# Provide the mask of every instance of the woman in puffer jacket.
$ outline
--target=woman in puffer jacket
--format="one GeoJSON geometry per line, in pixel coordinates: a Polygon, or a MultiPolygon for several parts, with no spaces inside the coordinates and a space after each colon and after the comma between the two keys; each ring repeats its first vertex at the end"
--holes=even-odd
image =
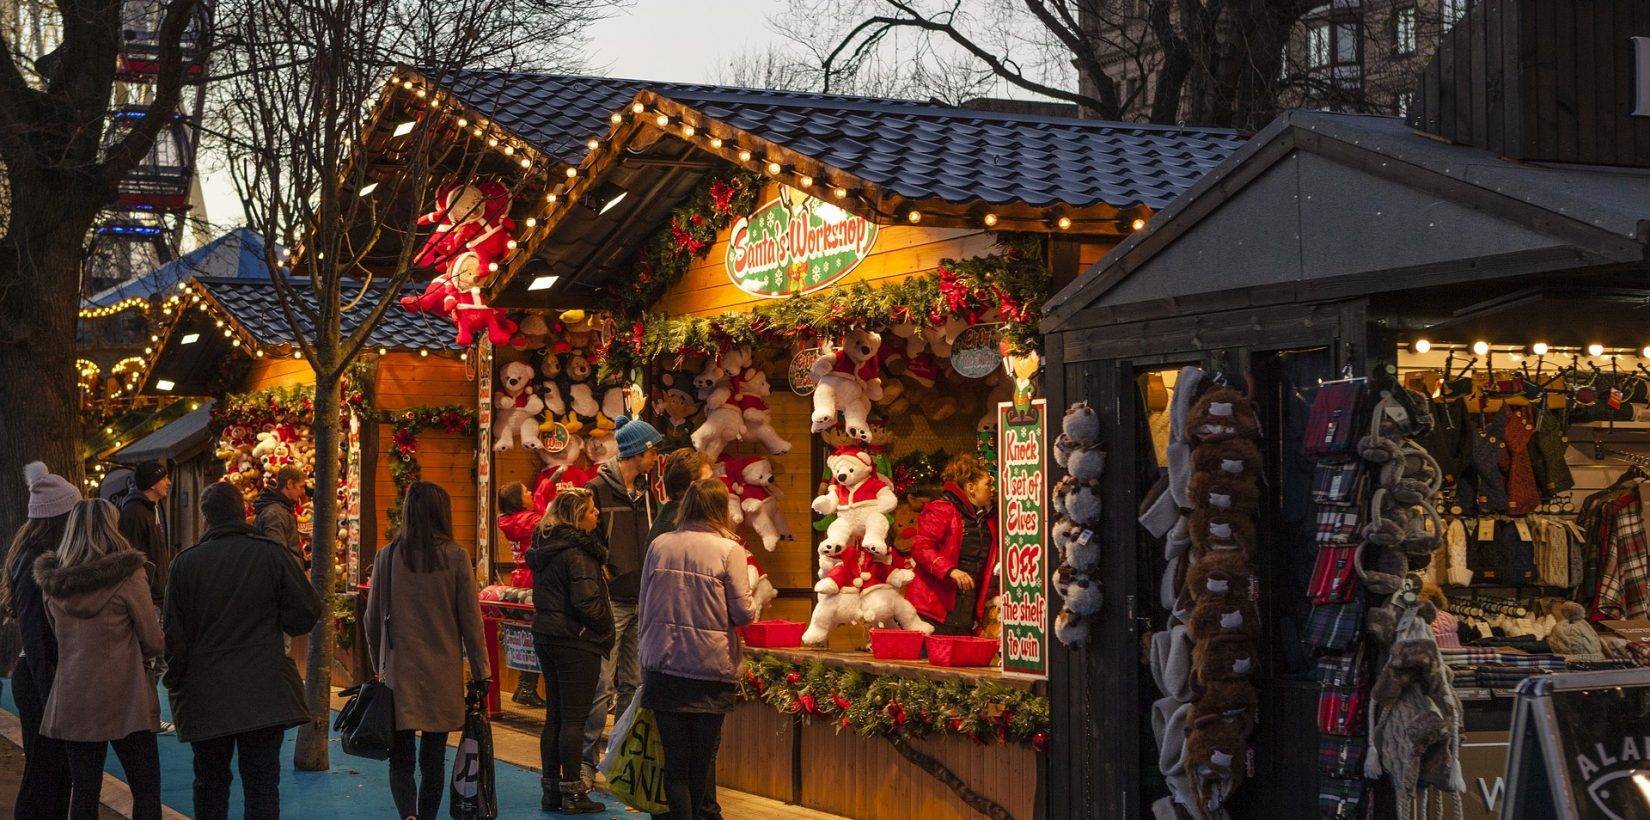
{"type": "Polygon", "coordinates": [[[640,592],[640,661],[643,671],[642,706],[654,710],[664,751],[668,817],[684,820],[720,815],[716,805],[715,786],[716,758],[724,716],[734,707],[736,673],[743,656],[736,628],[753,622],[759,613],[749,587],[746,551],[737,539],[729,516],[728,491],[719,479],[695,481],[681,500],[679,525],[651,542],[643,568],[640,592]]]}
{"type": "Polygon", "coordinates": [[[593,702],[602,662],[614,645],[614,623],[603,566],[608,552],[595,533],[599,514],[592,491],[570,487],[557,494],[525,558],[533,573],[535,614],[532,627],[536,653],[546,681],[549,705],[541,735],[542,794],[541,809],[564,814],[580,814],[604,811],[604,805],[588,798],[588,787],[580,777],[584,726],[593,702]]]}

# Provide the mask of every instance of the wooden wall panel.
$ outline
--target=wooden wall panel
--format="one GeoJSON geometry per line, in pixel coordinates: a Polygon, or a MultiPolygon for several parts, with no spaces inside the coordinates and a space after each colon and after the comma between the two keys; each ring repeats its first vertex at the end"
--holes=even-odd
{"type": "Polygon", "coordinates": [[[243,386],[244,392],[252,392],[276,388],[283,388],[314,384],[314,372],[306,360],[286,358],[278,359],[258,359],[253,361],[243,386]]]}
{"type": "Polygon", "coordinates": [[[475,383],[468,373],[463,360],[446,356],[421,357],[414,353],[393,352],[379,359],[375,398],[380,408],[389,410],[448,405],[475,406],[475,383]]]}
{"type": "Polygon", "coordinates": [[[717,761],[717,781],[720,786],[784,802],[792,801],[792,762],[795,749],[793,723],[794,717],[781,714],[764,702],[741,702],[725,721],[717,761]]]}
{"type": "MultiPolygon", "coordinates": [[[[820,721],[801,727],[802,775],[800,805],[848,817],[936,820],[975,818],[980,815],[929,774],[908,761],[883,739],[863,737],[851,731],[840,732],[820,721]]],[[[1001,805],[1013,818],[1035,818],[1036,754],[1028,745],[981,745],[956,737],[911,739],[910,745],[942,762],[975,791],[1001,805]]]]}

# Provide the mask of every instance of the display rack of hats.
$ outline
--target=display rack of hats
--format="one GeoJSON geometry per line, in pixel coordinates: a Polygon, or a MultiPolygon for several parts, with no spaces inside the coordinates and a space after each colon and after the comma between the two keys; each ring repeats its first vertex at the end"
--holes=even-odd
{"type": "Polygon", "coordinates": [[[1162,697],[1153,704],[1152,723],[1159,747],[1159,766],[1171,793],[1155,807],[1159,815],[1187,813],[1196,817],[1226,817],[1225,804],[1233,791],[1254,771],[1248,740],[1258,720],[1258,693],[1255,685],[1259,587],[1252,568],[1262,468],[1257,412],[1251,398],[1199,369],[1187,367],[1178,374],[1171,403],[1166,475],[1139,517],[1143,528],[1164,541],[1167,563],[1161,593],[1170,616],[1165,628],[1151,636],[1150,667],[1162,697]]]}
{"type": "Polygon", "coordinates": [[[1101,523],[1101,478],[1105,464],[1105,451],[1100,443],[1100,423],[1098,415],[1085,400],[1069,406],[1062,420],[1062,432],[1056,439],[1053,450],[1056,464],[1068,473],[1054,486],[1052,497],[1054,515],[1050,528],[1050,540],[1059,562],[1053,574],[1053,587],[1061,597],[1062,605],[1055,621],[1055,636],[1067,646],[1079,647],[1088,641],[1090,620],[1098,612],[1103,601],[1103,594],[1097,574],[1102,545],[1097,532],[1101,523]]]}
{"type": "Polygon", "coordinates": [[[1422,571],[1432,566],[1444,529],[1435,507],[1445,472],[1419,441],[1431,434],[1433,421],[1426,398],[1388,382],[1374,388],[1368,379],[1350,378],[1321,384],[1314,394],[1302,450],[1316,462],[1312,495],[1317,506],[1316,558],[1308,593],[1314,605],[1307,638],[1318,652],[1321,816],[1336,818],[1363,817],[1367,811],[1368,781],[1389,775],[1399,801],[1399,817],[1409,817],[1435,789],[1457,795],[1464,789],[1459,771],[1459,703],[1433,633],[1436,606],[1421,600],[1422,571]]]}

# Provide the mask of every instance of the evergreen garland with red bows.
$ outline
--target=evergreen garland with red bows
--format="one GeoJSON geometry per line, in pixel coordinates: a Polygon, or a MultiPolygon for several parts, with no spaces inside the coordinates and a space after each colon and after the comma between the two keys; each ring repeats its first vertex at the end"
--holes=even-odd
{"type": "Polygon", "coordinates": [[[433,430],[474,437],[478,418],[474,409],[460,405],[421,407],[375,413],[367,409],[363,417],[392,425],[392,451],[395,456],[391,469],[396,495],[387,511],[387,517],[393,527],[399,520],[404,495],[407,487],[421,479],[421,466],[417,458],[419,435],[428,430],[433,430]]]}
{"type": "Polygon", "coordinates": [[[673,210],[666,226],[644,243],[637,257],[632,263],[633,276],[614,291],[620,316],[639,317],[680,279],[694,259],[703,257],[715,242],[718,232],[755,206],[763,184],[760,174],[742,171],[733,171],[713,177],[673,210]]]}

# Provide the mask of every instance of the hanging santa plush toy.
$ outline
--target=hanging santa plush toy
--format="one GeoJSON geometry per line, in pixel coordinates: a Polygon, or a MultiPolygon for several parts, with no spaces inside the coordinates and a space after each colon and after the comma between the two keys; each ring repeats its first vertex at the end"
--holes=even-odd
{"type": "Polygon", "coordinates": [[[467,347],[478,331],[486,333],[497,345],[516,341],[514,324],[502,313],[485,305],[479,290],[496,273],[516,244],[513,238],[514,222],[508,215],[511,200],[508,190],[500,182],[488,181],[472,185],[449,182],[437,189],[436,208],[420,217],[419,224],[434,226],[415,258],[415,266],[438,271],[421,295],[402,297],[401,304],[407,311],[447,316],[459,327],[457,343],[467,347]]]}

